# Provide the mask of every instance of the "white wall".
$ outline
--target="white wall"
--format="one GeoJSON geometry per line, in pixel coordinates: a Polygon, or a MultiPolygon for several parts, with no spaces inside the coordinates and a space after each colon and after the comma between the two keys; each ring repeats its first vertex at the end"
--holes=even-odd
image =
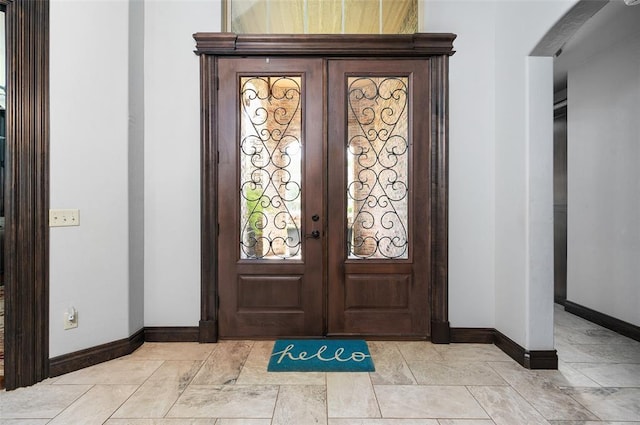
{"type": "Polygon", "coordinates": [[[193,52],[195,44],[192,32],[220,30],[220,1],[84,1],[52,0],[51,5],[51,208],[80,208],[81,227],[51,228],[50,259],[50,353],[53,357],[129,337],[143,326],[194,326],[198,324],[200,307],[199,146],[199,61],[193,52]],[[70,305],[78,309],[79,328],[63,331],[63,313],[70,305]]]}
{"type": "Polygon", "coordinates": [[[543,105],[552,96],[550,61],[528,60],[529,53],[557,20],[574,4],[576,0],[526,1],[460,1],[426,0],[424,31],[456,32],[459,36],[454,45],[457,52],[451,59],[450,84],[451,101],[450,118],[450,173],[449,284],[451,325],[461,327],[494,327],[527,349],[549,349],[553,347],[552,310],[552,255],[543,254],[552,241],[551,212],[552,201],[551,174],[544,178],[551,166],[552,126],[551,104],[543,105]],[[544,108],[548,108],[549,118],[545,119],[544,108]],[[548,89],[548,96],[539,94],[548,89]]]}
{"type": "Polygon", "coordinates": [[[498,2],[496,32],[496,199],[496,328],[522,346],[531,350],[553,349],[552,305],[553,301],[553,254],[541,255],[545,247],[552,247],[553,236],[552,219],[552,180],[542,178],[545,168],[552,176],[552,67],[528,59],[528,55],[557,20],[572,7],[575,1],[558,0],[554,1],[532,1],[498,2]],[[548,106],[547,121],[543,116],[545,98],[548,106]],[[539,92],[547,91],[549,96],[540,96],[539,92]]]}
{"type": "Polygon", "coordinates": [[[568,71],[568,221],[567,296],[568,300],[640,327],[640,123],[638,119],[640,108],[640,28],[635,24],[640,16],[640,9],[629,8],[623,11],[626,15],[635,14],[636,20],[631,32],[594,51],[584,52],[568,71]]]}
{"type": "Polygon", "coordinates": [[[494,297],[495,267],[494,262],[495,206],[495,175],[495,84],[494,39],[495,3],[479,1],[427,1],[425,7],[425,17],[422,30],[429,32],[451,32],[458,35],[454,43],[455,54],[450,58],[450,152],[449,245],[449,310],[451,327],[495,327],[494,313],[495,307],[494,297]]]}
{"type": "Polygon", "coordinates": [[[527,260],[525,271],[525,315],[526,319],[525,335],[526,347],[530,349],[550,350],[554,348],[554,309],[553,304],[554,284],[553,167],[553,117],[552,113],[553,97],[553,57],[528,57],[526,63],[526,76],[527,86],[525,94],[526,112],[526,135],[525,140],[527,161],[525,178],[526,182],[527,223],[525,256],[527,260]]]}
{"type": "MultiPolygon", "coordinates": [[[[134,194],[144,193],[144,326],[197,326],[200,308],[199,68],[191,34],[198,31],[217,31],[220,27],[220,0],[167,1],[147,0],[144,4],[144,87],[127,84],[137,76],[126,50],[140,45],[128,39],[129,3],[108,1],[76,2],[54,0],[51,9],[51,107],[52,111],[51,166],[52,208],[81,208],[81,227],[51,230],[51,356],[62,354],[127,337],[137,323],[135,299],[141,293],[129,268],[129,259],[139,261],[136,253],[128,253],[140,236],[128,230],[140,213],[134,194]],[[144,188],[130,183],[139,177],[139,129],[129,132],[128,115],[139,124],[137,98],[144,93],[144,188]],[[62,332],[62,311],[73,303],[80,311],[80,328],[62,332]]],[[[553,265],[544,257],[535,257],[551,234],[534,234],[538,224],[544,229],[545,182],[533,168],[545,159],[544,129],[534,130],[544,98],[530,95],[548,83],[548,64],[526,59],[530,51],[551,26],[575,1],[571,0],[503,2],[434,0],[425,2],[425,31],[457,32],[456,55],[451,58],[450,282],[450,315],[452,327],[495,327],[528,349],[547,349],[553,341],[545,302],[551,305],[553,296],[535,285],[553,265]],[[541,199],[541,209],[531,205],[541,199]]],[[[132,38],[140,37],[132,28],[132,38]]]]}
{"type": "Polygon", "coordinates": [[[167,1],[146,0],[145,5],[145,145],[145,326],[197,326],[200,318],[200,113],[199,86],[199,58],[194,54],[195,44],[192,33],[220,31],[221,7],[219,0],[167,1]]]}
{"type": "Polygon", "coordinates": [[[80,212],[80,227],[50,228],[50,353],[51,357],[129,337],[128,210],[128,6],[127,2],[52,0],[50,6],[50,101],[51,115],[50,162],[51,208],[78,208],[80,212]],[[63,313],[70,305],[78,309],[79,328],[63,331],[63,313]]]}
{"type": "Polygon", "coordinates": [[[128,52],[129,70],[128,88],[129,92],[128,164],[129,210],[129,335],[133,334],[144,327],[144,238],[145,234],[144,217],[144,72],[144,0],[129,0],[129,48],[128,52]]]}

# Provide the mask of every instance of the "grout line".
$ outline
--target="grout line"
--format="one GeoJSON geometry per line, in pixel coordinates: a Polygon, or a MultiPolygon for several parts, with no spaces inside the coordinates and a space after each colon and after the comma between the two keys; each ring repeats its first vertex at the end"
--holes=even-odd
{"type": "Polygon", "coordinates": [[[373,382],[371,378],[371,373],[368,373],[370,383],[374,398],[376,402],[377,408],[378,408],[379,418],[384,418],[382,414],[382,410],[380,406],[380,401],[379,403],[378,395],[375,388],[376,387],[373,382]]]}
{"type": "Polygon", "coordinates": [[[408,361],[400,349],[396,341],[394,344],[402,359],[404,363],[411,374],[415,383],[415,385],[420,385],[416,376],[414,372],[410,366],[408,361]]]}

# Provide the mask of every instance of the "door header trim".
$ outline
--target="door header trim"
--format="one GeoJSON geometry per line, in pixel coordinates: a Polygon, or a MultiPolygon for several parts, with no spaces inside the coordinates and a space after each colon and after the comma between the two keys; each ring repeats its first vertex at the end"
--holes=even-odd
{"type": "Polygon", "coordinates": [[[285,55],[318,56],[381,57],[396,57],[400,56],[421,57],[439,55],[446,55],[450,56],[454,54],[453,42],[457,35],[449,33],[426,33],[387,35],[330,35],[326,34],[310,35],[267,35],[222,33],[195,33],[196,48],[195,53],[199,55],[206,54],[222,56],[246,56],[285,55]]]}

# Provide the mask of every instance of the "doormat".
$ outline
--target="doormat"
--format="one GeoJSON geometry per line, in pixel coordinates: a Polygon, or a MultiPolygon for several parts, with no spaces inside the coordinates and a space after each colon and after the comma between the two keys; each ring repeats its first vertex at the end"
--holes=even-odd
{"type": "Polygon", "coordinates": [[[373,372],[375,369],[366,341],[362,340],[276,340],[267,369],[270,372],[373,372]]]}

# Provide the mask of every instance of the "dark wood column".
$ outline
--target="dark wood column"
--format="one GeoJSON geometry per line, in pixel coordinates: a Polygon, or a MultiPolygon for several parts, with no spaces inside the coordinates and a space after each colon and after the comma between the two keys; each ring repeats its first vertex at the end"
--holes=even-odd
{"type": "Polygon", "coordinates": [[[201,141],[201,285],[201,318],[199,324],[199,342],[204,343],[217,342],[218,337],[217,318],[217,286],[210,284],[216,280],[217,272],[217,238],[218,234],[217,177],[218,144],[217,139],[217,103],[215,99],[217,88],[217,70],[215,58],[207,55],[201,55],[200,63],[201,141]]]}
{"type": "Polygon", "coordinates": [[[48,326],[49,297],[48,284],[49,265],[48,256],[49,235],[48,226],[49,188],[49,0],[5,0],[7,29],[7,135],[5,203],[5,268],[6,272],[5,381],[7,390],[30,385],[48,377],[48,357],[49,349],[48,326]]]}
{"type": "Polygon", "coordinates": [[[431,167],[431,241],[432,279],[431,342],[436,343],[450,343],[450,325],[448,319],[448,176],[448,73],[449,56],[441,55],[431,59],[432,114],[431,167]]]}

